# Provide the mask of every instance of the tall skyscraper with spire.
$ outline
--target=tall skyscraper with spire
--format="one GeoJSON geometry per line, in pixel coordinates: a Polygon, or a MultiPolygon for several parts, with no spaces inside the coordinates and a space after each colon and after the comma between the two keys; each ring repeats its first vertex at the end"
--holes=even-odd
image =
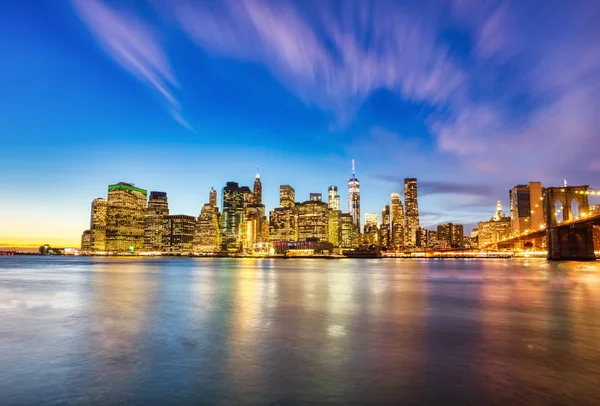
{"type": "Polygon", "coordinates": [[[360,224],[360,184],[358,180],[355,176],[355,169],[354,158],[352,161],[352,176],[348,183],[348,211],[352,217],[353,223],[359,231],[361,229],[360,224]]]}
{"type": "Polygon", "coordinates": [[[417,178],[405,178],[404,181],[405,209],[405,245],[411,247],[417,247],[417,231],[420,227],[419,222],[419,218],[417,194],[417,178]]]}
{"type": "Polygon", "coordinates": [[[259,168],[257,165],[257,171],[253,187],[254,200],[254,204],[262,204],[262,184],[260,179],[259,168]]]}

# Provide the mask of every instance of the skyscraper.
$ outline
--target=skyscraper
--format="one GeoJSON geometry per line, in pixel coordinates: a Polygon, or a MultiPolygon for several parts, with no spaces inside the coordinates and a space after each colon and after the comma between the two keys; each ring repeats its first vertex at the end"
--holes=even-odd
{"type": "Polygon", "coordinates": [[[260,178],[259,169],[257,166],[257,171],[253,187],[254,199],[254,204],[262,204],[262,184],[260,178]]]}
{"type": "Polygon", "coordinates": [[[348,211],[352,216],[354,224],[359,232],[360,234],[360,184],[358,180],[355,176],[355,169],[354,160],[352,160],[352,176],[348,183],[348,211]]]}
{"type": "Polygon", "coordinates": [[[298,240],[298,218],[295,207],[279,207],[270,212],[269,221],[269,241],[273,242],[284,241],[293,242],[298,240]]]}
{"type": "Polygon", "coordinates": [[[82,235],[81,238],[81,250],[85,252],[89,252],[91,249],[91,231],[89,230],[85,230],[82,235]]]}
{"type": "Polygon", "coordinates": [[[98,198],[93,200],[91,208],[90,231],[90,249],[95,252],[102,252],[106,251],[106,232],[107,210],[107,201],[103,198],[98,198]]]}
{"type": "Polygon", "coordinates": [[[404,181],[405,209],[405,245],[411,247],[417,247],[417,231],[419,228],[418,195],[417,190],[417,178],[405,178],[404,181]]]}
{"type": "Polygon", "coordinates": [[[320,241],[328,241],[329,235],[328,225],[329,225],[328,207],[327,203],[318,201],[306,201],[295,206],[298,214],[298,241],[305,241],[309,239],[316,239],[320,241]]]}
{"type": "Polygon", "coordinates": [[[283,208],[287,208],[294,207],[295,203],[295,192],[294,188],[289,185],[280,185],[280,207],[283,208]]]}
{"type": "Polygon", "coordinates": [[[221,225],[222,245],[223,250],[239,251],[240,247],[241,233],[241,228],[243,220],[243,198],[238,182],[228,182],[222,191],[222,205],[223,209],[221,225]]]}
{"type": "Polygon", "coordinates": [[[404,208],[400,199],[398,193],[392,193],[391,196],[390,212],[391,222],[391,236],[390,234],[391,245],[396,248],[404,248],[405,244],[405,229],[404,208]]]}
{"type": "Polygon", "coordinates": [[[367,245],[379,245],[379,233],[378,220],[377,213],[366,213],[365,215],[364,236],[364,240],[367,245]]]}
{"type": "Polygon", "coordinates": [[[515,233],[521,233],[530,228],[536,230],[541,226],[545,224],[544,219],[544,208],[542,202],[542,187],[541,182],[530,182],[526,185],[518,185],[510,190],[510,205],[511,231],[515,233]]]}
{"type": "Polygon", "coordinates": [[[380,235],[380,245],[384,247],[391,247],[390,235],[391,227],[391,222],[390,205],[386,205],[382,211],[382,219],[380,229],[379,231],[380,235]]]}
{"type": "Polygon", "coordinates": [[[341,209],[340,204],[340,197],[338,193],[338,189],[337,186],[330,186],[328,190],[328,204],[330,209],[335,210],[339,210],[341,209]]]}
{"type": "Polygon", "coordinates": [[[464,228],[462,224],[445,223],[437,226],[437,237],[438,241],[445,241],[448,247],[456,248],[460,248],[463,246],[464,228]]]}
{"type": "Polygon", "coordinates": [[[354,248],[358,246],[358,240],[359,234],[354,222],[352,215],[349,213],[341,213],[339,222],[340,230],[340,247],[345,248],[354,248]]]}
{"type": "Polygon", "coordinates": [[[341,212],[340,210],[336,210],[329,208],[328,211],[329,222],[328,226],[328,230],[329,236],[327,240],[335,246],[339,246],[340,240],[340,229],[339,224],[341,212]]]}
{"type": "Polygon", "coordinates": [[[194,216],[184,215],[164,215],[165,222],[165,226],[163,234],[163,251],[174,253],[191,252],[193,248],[193,244],[196,225],[196,220],[194,216]]]}
{"type": "Polygon", "coordinates": [[[163,192],[151,191],[145,216],[144,241],[144,250],[157,252],[162,250],[163,242],[163,234],[166,225],[165,218],[169,213],[167,193],[163,192]]]}
{"type": "Polygon", "coordinates": [[[221,249],[220,244],[221,239],[219,223],[220,219],[220,215],[219,210],[216,204],[216,192],[212,187],[209,196],[209,203],[204,205],[198,218],[196,223],[193,247],[194,251],[199,252],[217,252],[221,249]]]}
{"type": "Polygon", "coordinates": [[[106,226],[106,250],[112,252],[130,252],[142,250],[144,243],[144,232],[147,191],[136,187],[132,184],[122,182],[108,187],[107,217],[106,226]]]}
{"type": "Polygon", "coordinates": [[[211,187],[211,189],[209,195],[209,204],[216,207],[217,205],[217,191],[215,190],[211,187]]]}

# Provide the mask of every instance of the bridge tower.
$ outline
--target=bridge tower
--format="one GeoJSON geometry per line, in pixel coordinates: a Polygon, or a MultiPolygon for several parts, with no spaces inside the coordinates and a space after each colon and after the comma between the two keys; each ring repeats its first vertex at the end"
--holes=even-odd
{"type": "Polygon", "coordinates": [[[547,258],[553,260],[595,260],[593,240],[593,229],[591,224],[581,223],[572,224],[568,222],[573,219],[572,206],[573,201],[577,202],[579,215],[589,212],[588,191],[589,185],[577,186],[551,187],[544,189],[544,202],[548,253],[547,258]],[[558,201],[562,206],[563,221],[558,223],[557,219],[558,212],[555,208],[558,201]]]}

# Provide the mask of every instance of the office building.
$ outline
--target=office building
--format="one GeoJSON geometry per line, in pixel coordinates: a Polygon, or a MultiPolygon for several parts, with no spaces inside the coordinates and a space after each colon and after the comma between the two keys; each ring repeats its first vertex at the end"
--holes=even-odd
{"type": "Polygon", "coordinates": [[[338,193],[338,189],[337,186],[330,186],[328,190],[328,204],[330,209],[339,211],[340,209],[341,211],[340,202],[340,197],[338,193]]]}
{"type": "Polygon", "coordinates": [[[446,247],[451,248],[462,248],[464,236],[463,225],[459,224],[448,223],[446,224],[438,225],[437,230],[437,240],[445,242],[446,247]]]}
{"type": "Polygon", "coordinates": [[[379,230],[380,237],[379,239],[381,247],[390,247],[390,238],[391,222],[390,205],[386,205],[382,210],[381,218],[382,218],[381,224],[379,230]]]}
{"type": "Polygon", "coordinates": [[[310,193],[310,197],[309,199],[310,201],[314,201],[321,202],[322,200],[322,194],[320,193],[310,193]]]}
{"type": "Polygon", "coordinates": [[[193,249],[196,252],[217,252],[221,249],[220,216],[219,210],[216,204],[216,192],[212,187],[209,196],[209,203],[204,205],[196,222],[193,249]]]}
{"type": "Polygon", "coordinates": [[[85,252],[87,252],[91,251],[91,231],[89,230],[85,230],[82,235],[81,240],[81,250],[85,252]]]}
{"type": "Polygon", "coordinates": [[[106,252],[106,232],[107,210],[107,201],[103,198],[98,198],[93,200],[91,207],[90,234],[90,250],[96,252],[106,252]]]}
{"type": "Polygon", "coordinates": [[[289,208],[294,207],[295,203],[295,192],[294,188],[289,185],[280,185],[280,208],[289,208]]]}
{"type": "Polygon", "coordinates": [[[163,252],[176,253],[187,253],[192,252],[196,226],[196,220],[194,216],[184,215],[168,215],[164,217],[165,221],[165,228],[163,234],[163,252]]]}
{"type": "Polygon", "coordinates": [[[476,234],[478,246],[481,248],[485,248],[502,240],[509,237],[511,233],[511,217],[506,217],[502,209],[501,202],[498,200],[495,214],[487,221],[479,222],[476,234]]]}
{"type": "Polygon", "coordinates": [[[258,168],[257,166],[257,171],[253,187],[253,193],[254,197],[253,202],[254,204],[261,205],[262,203],[262,185],[258,168]]]}
{"type": "Polygon", "coordinates": [[[144,241],[144,251],[158,252],[162,250],[163,244],[163,233],[166,227],[165,216],[169,215],[169,211],[167,193],[155,191],[151,191],[145,216],[144,241]]]}
{"type": "Polygon", "coordinates": [[[328,213],[329,220],[328,229],[329,234],[328,241],[333,244],[333,246],[340,246],[340,224],[339,224],[341,212],[340,210],[336,210],[329,208],[328,213]]]}
{"type": "Polygon", "coordinates": [[[417,231],[417,247],[423,249],[427,248],[427,242],[428,232],[424,227],[420,227],[417,231]]]}
{"type": "Polygon", "coordinates": [[[518,185],[512,188],[509,193],[510,201],[511,232],[517,234],[522,233],[529,229],[536,230],[545,225],[543,204],[542,203],[543,191],[541,182],[530,182],[526,185],[518,185]]]}
{"type": "Polygon", "coordinates": [[[348,183],[348,208],[349,212],[352,216],[354,224],[359,233],[361,228],[360,223],[360,184],[358,180],[355,176],[355,169],[354,160],[352,160],[352,176],[348,183]]]}
{"type": "Polygon", "coordinates": [[[314,201],[308,201],[297,204],[296,208],[298,216],[298,241],[306,241],[309,239],[315,239],[318,241],[327,241],[329,237],[329,231],[328,227],[329,223],[328,204],[324,202],[314,201]]]}
{"type": "Polygon", "coordinates": [[[298,241],[298,217],[294,207],[279,207],[270,212],[269,219],[269,242],[286,241],[293,242],[298,241]]]}
{"type": "Polygon", "coordinates": [[[245,187],[248,190],[243,192],[237,182],[227,182],[222,191],[222,207],[223,207],[221,223],[221,242],[223,250],[234,251],[239,251],[241,247],[241,228],[243,225],[244,201],[244,197],[248,198],[249,188],[245,187]]]}
{"type": "Polygon", "coordinates": [[[132,184],[122,182],[108,187],[107,215],[106,226],[106,250],[109,252],[133,252],[142,251],[144,244],[144,237],[145,215],[147,196],[147,191],[136,187],[132,184]]]}
{"type": "Polygon", "coordinates": [[[395,248],[403,249],[405,245],[405,227],[404,208],[401,201],[398,193],[392,193],[391,196],[390,212],[391,222],[391,245],[395,248]]]}
{"type": "Polygon", "coordinates": [[[363,237],[364,243],[366,245],[379,245],[379,229],[377,213],[365,213],[365,221],[363,237]]]}
{"type": "Polygon", "coordinates": [[[359,243],[359,233],[354,221],[352,214],[348,213],[341,213],[339,222],[340,226],[340,247],[345,248],[353,248],[358,247],[359,243]]]}
{"type": "Polygon", "coordinates": [[[417,247],[417,230],[420,228],[418,207],[417,178],[404,178],[405,216],[405,238],[404,245],[408,247],[417,247]]]}

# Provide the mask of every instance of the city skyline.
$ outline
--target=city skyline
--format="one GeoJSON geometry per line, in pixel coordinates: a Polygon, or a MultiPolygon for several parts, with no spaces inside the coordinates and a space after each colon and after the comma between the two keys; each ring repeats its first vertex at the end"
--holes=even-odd
{"type": "Polygon", "coordinates": [[[357,159],[362,213],[380,213],[392,192],[402,193],[402,180],[410,175],[419,179],[420,226],[432,227],[449,222],[462,223],[467,230],[488,217],[498,198],[508,208],[507,189],[533,180],[556,186],[565,179],[591,185],[600,172],[600,162],[593,153],[598,145],[598,82],[594,73],[598,68],[599,4],[593,1],[536,8],[509,1],[488,6],[459,2],[395,4],[344,1],[337,6],[318,3],[243,1],[236,14],[227,1],[211,9],[192,2],[155,2],[149,5],[73,0],[69,2],[13,2],[4,7],[6,40],[0,46],[6,61],[0,83],[10,97],[1,105],[0,188],[6,193],[0,204],[0,247],[33,247],[43,243],[59,246],[78,246],[81,231],[89,221],[89,201],[104,194],[104,185],[126,180],[151,190],[167,191],[172,212],[198,216],[211,187],[219,188],[232,179],[251,186],[254,168],[260,163],[264,203],[269,210],[278,206],[278,185],[291,184],[302,198],[313,191],[328,197],[328,187],[335,184],[344,203],[350,159],[357,159]]]}

